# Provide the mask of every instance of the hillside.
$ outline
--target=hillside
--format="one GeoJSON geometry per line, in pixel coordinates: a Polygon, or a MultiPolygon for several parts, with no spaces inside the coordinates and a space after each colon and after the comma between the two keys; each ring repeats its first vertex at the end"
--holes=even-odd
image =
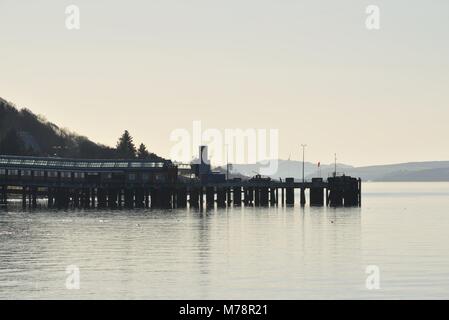
{"type": "Polygon", "coordinates": [[[403,163],[388,165],[369,166],[353,168],[347,171],[347,174],[361,177],[365,180],[378,181],[449,181],[449,161],[428,161],[426,162],[417,162],[403,163]]]}
{"type": "MultiPolygon", "coordinates": [[[[19,109],[11,103],[1,98],[0,99],[0,154],[28,156],[51,156],[73,158],[104,159],[122,158],[123,156],[116,149],[92,141],[86,137],[62,129],[26,108],[19,109]]],[[[146,152],[146,158],[157,160],[161,160],[162,158],[152,153],[146,152]]]]}
{"type": "MultiPolygon", "coordinates": [[[[279,159],[278,162],[277,172],[269,177],[276,179],[276,180],[280,178],[293,177],[298,180],[302,179],[302,161],[290,160],[285,160],[279,159]]],[[[250,177],[261,172],[261,168],[265,167],[267,165],[259,162],[254,164],[232,164],[232,173],[238,173],[248,177],[250,177]]],[[[304,168],[305,176],[308,177],[316,177],[320,174],[317,171],[317,164],[315,163],[305,162],[304,168]]],[[[327,175],[334,171],[334,164],[321,164],[321,174],[323,177],[327,177],[327,175]]],[[[337,168],[339,172],[342,171],[353,168],[353,167],[348,165],[342,164],[337,164],[337,168]]]]}
{"type": "MultiPolygon", "coordinates": [[[[449,181],[449,161],[428,161],[426,162],[415,162],[383,165],[356,167],[345,164],[337,164],[337,172],[361,178],[365,181],[449,181]]],[[[278,160],[278,171],[270,177],[275,179],[289,177],[293,177],[298,180],[302,179],[302,161],[278,160]]],[[[319,172],[317,165],[309,162],[305,162],[305,171],[306,179],[310,180],[311,178],[320,176],[326,178],[332,175],[335,169],[333,164],[322,164],[319,172]]],[[[232,164],[233,172],[248,176],[252,176],[260,171],[262,164],[258,163],[254,164],[232,164]]]]}

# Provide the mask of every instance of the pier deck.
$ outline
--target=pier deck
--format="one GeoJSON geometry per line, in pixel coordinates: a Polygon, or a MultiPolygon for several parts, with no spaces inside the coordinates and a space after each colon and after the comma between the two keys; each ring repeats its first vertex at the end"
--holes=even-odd
{"type": "Polygon", "coordinates": [[[295,189],[300,190],[299,202],[303,207],[307,202],[312,206],[361,206],[361,180],[347,176],[334,176],[326,179],[317,178],[304,182],[295,182],[293,178],[287,178],[282,181],[260,178],[246,180],[236,179],[214,182],[205,182],[200,179],[182,179],[178,176],[177,167],[170,162],[156,162],[132,160],[83,160],[0,156],[0,206],[6,206],[11,195],[21,195],[23,207],[35,207],[45,199],[48,207],[65,208],[69,207],[96,208],[123,208],[184,208],[188,206],[200,208],[214,206],[222,207],[231,206],[295,206],[295,189]],[[308,202],[306,198],[306,189],[309,195],[308,202]]]}

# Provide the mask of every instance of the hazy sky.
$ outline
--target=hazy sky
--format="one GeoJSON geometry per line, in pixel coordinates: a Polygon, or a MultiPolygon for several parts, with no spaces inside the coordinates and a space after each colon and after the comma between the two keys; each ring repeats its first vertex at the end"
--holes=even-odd
{"type": "Polygon", "coordinates": [[[339,161],[356,165],[428,160],[449,160],[449,1],[373,0],[311,1],[291,0],[151,0],[103,1],[97,0],[49,1],[0,0],[0,96],[22,107],[26,107],[58,124],[112,147],[124,129],[129,129],[136,142],[144,142],[150,150],[167,157],[173,144],[169,139],[170,132],[177,128],[192,129],[192,120],[201,120],[204,128],[279,128],[281,158],[300,158],[299,144],[308,143],[307,161],[332,162],[334,152],[338,153],[339,161]],[[81,29],[68,31],[65,26],[65,7],[71,4],[79,5],[81,15],[81,29]],[[366,6],[372,4],[380,6],[381,29],[371,32],[365,28],[366,6]]]}

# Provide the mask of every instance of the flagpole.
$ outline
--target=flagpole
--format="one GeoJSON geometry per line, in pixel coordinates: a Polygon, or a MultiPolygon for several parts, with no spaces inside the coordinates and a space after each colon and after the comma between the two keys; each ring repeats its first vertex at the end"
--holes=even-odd
{"type": "Polygon", "coordinates": [[[302,149],[303,153],[302,170],[302,182],[305,183],[305,147],[308,145],[304,144],[301,144],[302,149]]]}
{"type": "Polygon", "coordinates": [[[319,178],[323,177],[322,176],[321,171],[321,166],[319,161],[318,163],[318,170],[319,178]]]}

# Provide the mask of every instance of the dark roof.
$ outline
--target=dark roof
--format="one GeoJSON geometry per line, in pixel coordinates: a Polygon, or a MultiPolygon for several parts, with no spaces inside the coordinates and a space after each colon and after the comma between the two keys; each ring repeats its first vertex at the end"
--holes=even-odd
{"type": "Polygon", "coordinates": [[[133,159],[72,159],[64,158],[42,157],[35,157],[13,156],[0,155],[0,167],[13,167],[18,168],[22,167],[27,168],[58,169],[71,170],[81,170],[85,169],[90,170],[127,170],[132,169],[134,170],[143,169],[162,168],[171,165],[171,161],[157,161],[133,159]]]}

